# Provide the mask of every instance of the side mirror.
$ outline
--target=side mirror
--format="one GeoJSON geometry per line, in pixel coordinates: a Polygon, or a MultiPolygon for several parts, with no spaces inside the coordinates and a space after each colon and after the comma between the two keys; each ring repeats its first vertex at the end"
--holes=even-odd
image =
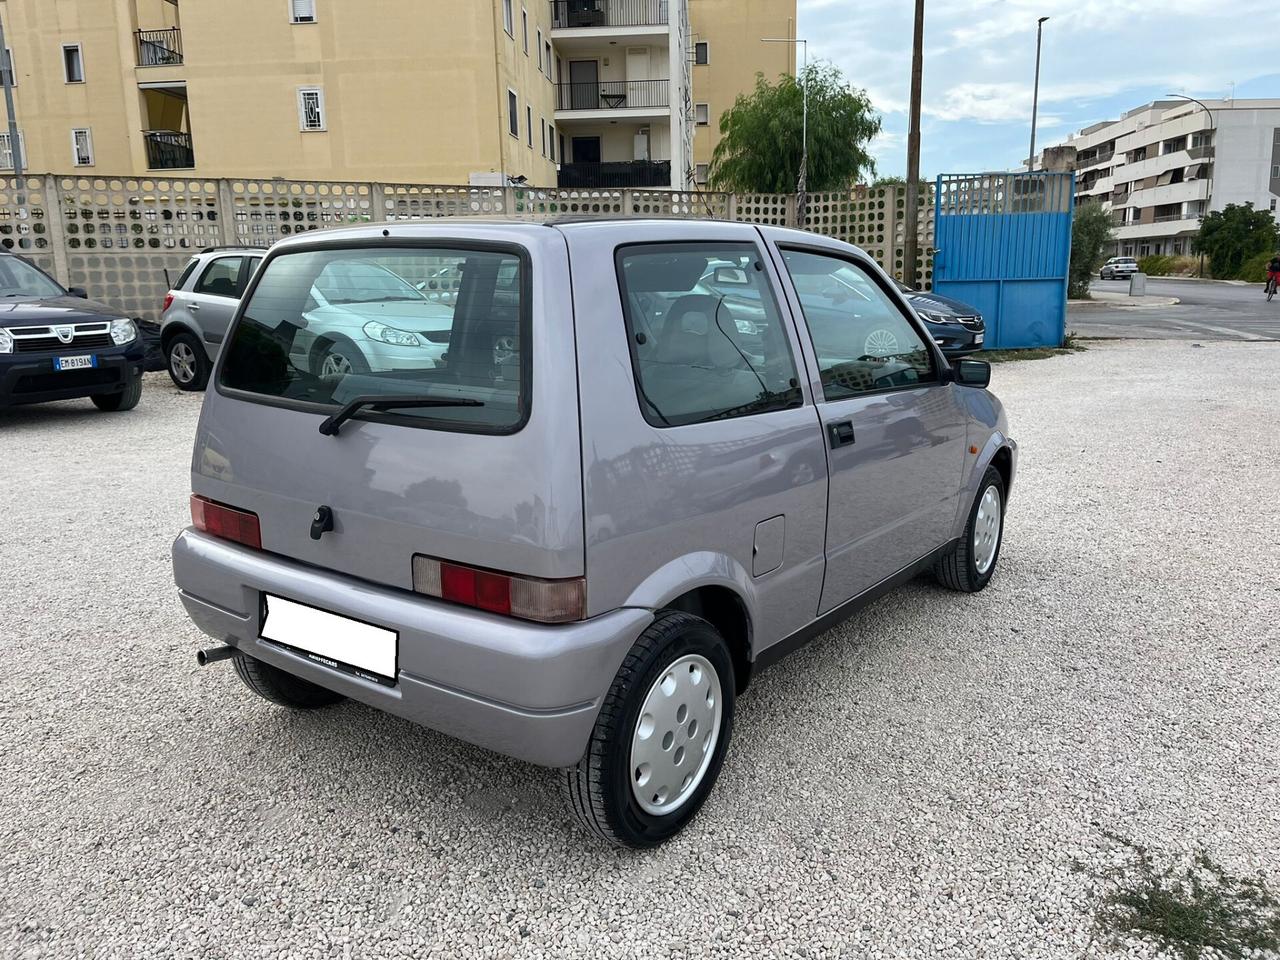
{"type": "Polygon", "coordinates": [[[69,287],[67,291],[69,296],[84,299],[88,299],[88,293],[83,287],[69,287]]]}
{"type": "Polygon", "coordinates": [[[989,362],[980,360],[963,358],[953,362],[956,382],[962,385],[983,388],[989,386],[991,377],[991,366],[989,362]]]}
{"type": "Polygon", "coordinates": [[[744,269],[733,267],[720,267],[715,269],[714,274],[714,282],[721,285],[736,285],[747,286],[750,282],[744,269]]]}

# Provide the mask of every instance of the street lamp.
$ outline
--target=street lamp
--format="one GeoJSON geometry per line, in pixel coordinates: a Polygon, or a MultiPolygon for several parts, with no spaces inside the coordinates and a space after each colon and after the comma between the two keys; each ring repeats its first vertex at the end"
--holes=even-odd
{"type": "MultiPolygon", "coordinates": [[[[1209,118],[1210,143],[1212,146],[1214,139],[1215,124],[1213,112],[1201,100],[1182,94],[1170,93],[1165,96],[1194,103],[1204,110],[1209,118]]],[[[1207,155],[1209,174],[1206,180],[1205,214],[1209,212],[1212,195],[1212,180],[1214,164],[1212,155],[1207,155]]],[[[1199,274],[1203,277],[1203,252],[1201,256],[1199,274]]]]}
{"type": "Polygon", "coordinates": [[[800,227],[804,228],[807,205],[807,46],[807,39],[783,38],[762,38],[760,42],[801,44],[803,55],[803,63],[800,73],[802,85],[802,155],[797,187],[797,217],[800,227]]]}
{"type": "Polygon", "coordinates": [[[1040,72],[1042,35],[1043,23],[1049,20],[1048,15],[1037,20],[1037,35],[1032,119],[1031,126],[1030,151],[1027,163],[1028,173],[1033,169],[1035,158],[1036,130],[1038,107],[1038,92],[1040,72]]]}

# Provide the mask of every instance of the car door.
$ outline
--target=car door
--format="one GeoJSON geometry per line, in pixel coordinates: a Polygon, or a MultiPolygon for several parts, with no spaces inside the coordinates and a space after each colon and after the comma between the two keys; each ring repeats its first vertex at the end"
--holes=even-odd
{"type": "Polygon", "coordinates": [[[899,572],[945,543],[952,535],[966,440],[966,421],[960,402],[940,370],[942,362],[914,315],[874,267],[843,251],[782,243],[774,247],[801,331],[827,447],[830,490],[825,550],[827,565],[819,612],[825,612],[899,572]]]}
{"type": "Polygon", "coordinates": [[[243,289],[241,278],[246,259],[242,254],[213,258],[207,263],[190,290],[181,297],[199,328],[200,335],[211,357],[215,356],[225,336],[243,289]]]}

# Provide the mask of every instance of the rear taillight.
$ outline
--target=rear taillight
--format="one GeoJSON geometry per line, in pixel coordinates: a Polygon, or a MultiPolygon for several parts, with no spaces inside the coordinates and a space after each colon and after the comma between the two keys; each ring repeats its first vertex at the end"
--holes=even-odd
{"type": "Polygon", "coordinates": [[[169,291],[164,298],[162,306],[162,313],[168,310],[174,299],[174,294],[169,291]]]}
{"type": "Polygon", "coordinates": [[[193,494],[190,500],[192,522],[196,529],[214,536],[236,542],[255,549],[261,549],[261,542],[259,518],[256,514],[227,506],[193,494]]]}
{"type": "Polygon", "coordinates": [[[546,623],[561,623],[582,620],[585,616],[585,580],[581,578],[561,580],[546,580],[489,571],[422,556],[414,556],[412,563],[413,584],[415,592],[495,613],[546,623]]]}

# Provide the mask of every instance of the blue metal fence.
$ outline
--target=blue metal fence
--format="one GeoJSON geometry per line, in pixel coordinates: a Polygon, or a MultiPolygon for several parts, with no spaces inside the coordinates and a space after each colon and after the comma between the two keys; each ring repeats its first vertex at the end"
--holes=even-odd
{"type": "Polygon", "coordinates": [[[986,319],[988,348],[1059,346],[1064,339],[1067,283],[1074,198],[1074,174],[1030,173],[1012,174],[944,175],[937,177],[934,276],[935,291],[973,305],[986,319]]]}

